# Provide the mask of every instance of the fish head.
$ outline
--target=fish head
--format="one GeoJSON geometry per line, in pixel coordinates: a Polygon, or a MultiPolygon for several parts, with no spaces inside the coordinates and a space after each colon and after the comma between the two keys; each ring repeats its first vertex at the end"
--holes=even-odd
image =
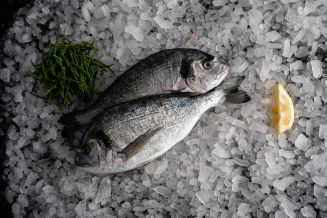
{"type": "Polygon", "coordinates": [[[125,171],[125,165],[127,160],[126,155],[120,153],[115,149],[106,148],[101,140],[91,139],[87,143],[83,148],[77,152],[75,159],[75,163],[77,167],[85,171],[93,174],[104,175],[104,174],[120,172],[125,171]]]}
{"type": "Polygon", "coordinates": [[[75,158],[75,164],[79,167],[88,168],[93,167],[91,168],[100,166],[101,162],[101,149],[98,143],[93,139],[86,144],[88,145],[83,146],[83,148],[78,151],[75,158]]]}
{"type": "Polygon", "coordinates": [[[190,65],[189,72],[184,73],[184,78],[187,85],[193,92],[204,93],[218,86],[225,79],[229,72],[229,67],[226,60],[223,58],[219,58],[209,54],[203,52],[203,54],[197,56],[197,58],[190,61],[190,65]]]}

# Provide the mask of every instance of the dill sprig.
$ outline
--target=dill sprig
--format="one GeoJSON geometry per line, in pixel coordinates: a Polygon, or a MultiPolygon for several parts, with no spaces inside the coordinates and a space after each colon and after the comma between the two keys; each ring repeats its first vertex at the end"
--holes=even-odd
{"type": "Polygon", "coordinates": [[[98,72],[108,69],[110,70],[111,65],[107,65],[98,60],[91,55],[92,52],[97,52],[98,50],[95,46],[95,42],[89,42],[75,43],[62,36],[57,35],[55,44],[50,44],[49,52],[42,54],[42,62],[37,65],[33,65],[35,71],[26,73],[26,76],[32,77],[44,85],[44,92],[43,94],[50,104],[55,103],[59,105],[59,106],[66,105],[70,102],[72,95],[76,95],[84,100],[88,100],[94,95],[94,82],[98,72]]]}

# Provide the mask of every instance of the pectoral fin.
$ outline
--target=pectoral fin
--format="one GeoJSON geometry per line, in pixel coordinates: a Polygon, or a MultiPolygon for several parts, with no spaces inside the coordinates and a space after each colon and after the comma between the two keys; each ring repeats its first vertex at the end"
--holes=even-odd
{"type": "Polygon", "coordinates": [[[124,148],[121,152],[122,153],[126,155],[127,159],[131,158],[133,156],[139,152],[142,148],[143,146],[147,144],[152,137],[161,129],[161,127],[156,129],[147,131],[147,132],[141,135],[137,138],[131,143],[124,148]]]}

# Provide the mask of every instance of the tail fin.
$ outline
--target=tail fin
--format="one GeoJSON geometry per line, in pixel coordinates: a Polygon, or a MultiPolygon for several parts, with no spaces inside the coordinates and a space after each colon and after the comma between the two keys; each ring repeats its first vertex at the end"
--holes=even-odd
{"type": "Polygon", "coordinates": [[[74,123],[78,123],[77,115],[81,113],[81,111],[79,110],[75,111],[73,111],[65,114],[58,120],[61,124],[65,124],[65,125],[74,123]]]}
{"type": "Polygon", "coordinates": [[[245,103],[251,100],[251,98],[247,93],[243,91],[238,89],[238,87],[235,87],[235,88],[228,90],[226,96],[226,102],[233,104],[245,103]]]}
{"type": "Polygon", "coordinates": [[[239,90],[239,87],[240,85],[243,81],[245,77],[243,76],[237,76],[239,77],[230,78],[228,82],[228,79],[223,85],[224,90],[225,88],[226,96],[226,102],[233,104],[245,103],[251,100],[251,98],[245,91],[239,90]]]}
{"type": "Polygon", "coordinates": [[[77,128],[78,130],[79,126],[79,125],[75,123],[70,123],[72,124],[65,125],[62,131],[62,135],[63,137],[68,139],[72,138],[77,128]]]}

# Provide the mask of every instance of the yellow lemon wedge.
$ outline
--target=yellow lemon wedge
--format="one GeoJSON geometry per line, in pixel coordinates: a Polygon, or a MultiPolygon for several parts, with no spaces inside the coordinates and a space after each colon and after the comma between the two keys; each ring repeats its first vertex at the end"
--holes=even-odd
{"type": "Polygon", "coordinates": [[[288,93],[285,89],[281,84],[277,83],[274,87],[272,92],[273,98],[272,112],[271,119],[273,126],[275,129],[278,135],[290,129],[294,123],[294,106],[291,98],[288,93]]]}

